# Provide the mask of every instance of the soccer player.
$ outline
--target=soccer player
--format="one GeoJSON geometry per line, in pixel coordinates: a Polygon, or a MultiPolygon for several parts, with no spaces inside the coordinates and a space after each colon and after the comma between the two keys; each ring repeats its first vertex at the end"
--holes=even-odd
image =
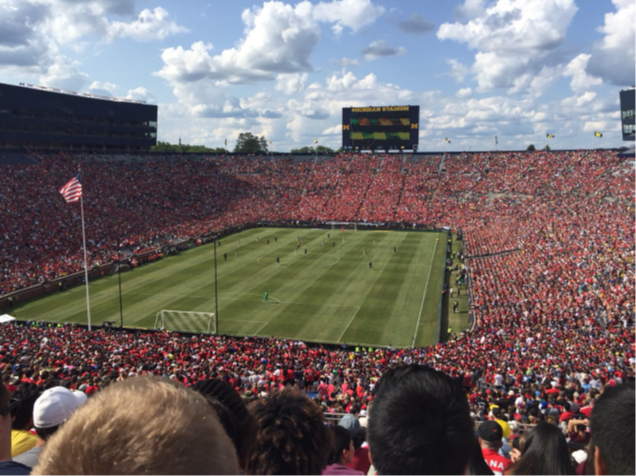
{"type": "Polygon", "coordinates": [[[264,296],[264,302],[268,302],[268,293],[269,292],[265,291],[264,296]]]}
{"type": "Polygon", "coordinates": [[[335,248],[335,240],[332,244],[332,247],[335,248]]]}
{"type": "Polygon", "coordinates": [[[224,261],[227,261],[227,253],[224,253],[224,261]]]}
{"type": "Polygon", "coordinates": [[[280,263],[280,259],[277,255],[276,260],[276,261],[279,265],[280,263]]]}
{"type": "Polygon", "coordinates": [[[267,239],[267,245],[271,244],[270,243],[269,239],[267,239]]]}
{"type": "Polygon", "coordinates": [[[343,235],[342,239],[342,243],[345,243],[345,238],[343,235]]]}
{"type": "Polygon", "coordinates": [[[304,248],[304,254],[307,255],[307,248],[304,248]]]}
{"type": "Polygon", "coordinates": [[[276,242],[277,242],[277,238],[275,235],[274,240],[276,242]]]}
{"type": "Polygon", "coordinates": [[[235,251],[235,257],[238,257],[238,251],[235,251]]]}
{"type": "Polygon", "coordinates": [[[454,301],[453,302],[453,313],[457,313],[458,305],[458,301],[456,300],[454,301]]]}
{"type": "Polygon", "coordinates": [[[324,241],[324,239],[321,243],[324,248],[324,243],[325,245],[324,241]]]}
{"type": "Polygon", "coordinates": [[[373,240],[373,245],[376,246],[376,240],[373,240]]]}
{"type": "Polygon", "coordinates": [[[328,238],[329,239],[330,239],[330,235],[329,232],[327,236],[328,238]]]}
{"type": "Polygon", "coordinates": [[[396,247],[393,247],[393,253],[396,253],[396,247]]]}
{"type": "Polygon", "coordinates": [[[366,256],[366,249],[363,249],[363,256],[366,256]]]}
{"type": "Polygon", "coordinates": [[[372,263],[370,260],[369,265],[369,269],[372,269],[372,263]]]}
{"type": "Polygon", "coordinates": [[[256,237],[256,241],[258,244],[259,240],[259,236],[256,237]]]}

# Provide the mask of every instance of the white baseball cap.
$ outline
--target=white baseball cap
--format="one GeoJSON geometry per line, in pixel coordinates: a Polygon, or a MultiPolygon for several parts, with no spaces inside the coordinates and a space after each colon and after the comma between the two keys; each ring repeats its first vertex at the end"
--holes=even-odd
{"type": "Polygon", "coordinates": [[[76,409],[86,402],[87,396],[82,392],[73,392],[64,387],[55,387],[45,391],[35,402],[33,410],[33,416],[34,426],[41,429],[50,428],[60,425],[68,419],[76,409]]]}

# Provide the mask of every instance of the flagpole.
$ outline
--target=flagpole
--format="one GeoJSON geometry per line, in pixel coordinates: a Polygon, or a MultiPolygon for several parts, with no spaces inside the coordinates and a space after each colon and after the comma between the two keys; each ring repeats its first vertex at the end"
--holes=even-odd
{"type": "Polygon", "coordinates": [[[83,203],[83,199],[81,195],[80,197],[82,228],[84,254],[85,281],[86,287],[87,316],[88,320],[88,330],[91,331],[91,318],[90,311],[89,288],[88,274],[87,259],[87,254],[85,232],[84,214],[83,203]]]}

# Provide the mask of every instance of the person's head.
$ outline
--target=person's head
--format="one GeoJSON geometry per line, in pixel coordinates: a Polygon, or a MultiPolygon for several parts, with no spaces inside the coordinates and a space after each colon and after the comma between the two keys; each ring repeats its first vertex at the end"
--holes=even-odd
{"type": "Polygon", "coordinates": [[[372,461],[379,474],[461,474],[465,469],[473,446],[473,425],[466,396],[460,385],[444,373],[419,365],[409,365],[388,370],[376,385],[376,398],[369,414],[367,434],[372,461]]]}
{"type": "Polygon", "coordinates": [[[352,438],[348,430],[341,426],[336,426],[331,429],[333,436],[330,455],[327,461],[328,465],[337,464],[345,465],[353,462],[355,451],[352,438]]]}
{"type": "Polygon", "coordinates": [[[205,398],[176,382],[157,377],[145,376],[114,383],[93,397],[73,414],[47,443],[31,474],[237,474],[239,469],[235,450],[214,412],[205,398]]]}
{"type": "Polygon", "coordinates": [[[595,403],[591,415],[590,422],[591,436],[588,459],[589,471],[593,474],[634,474],[635,470],[634,454],[635,436],[634,420],[635,414],[635,389],[627,384],[623,384],[613,387],[607,387],[604,392],[595,403]]]}
{"type": "Polygon", "coordinates": [[[33,424],[37,434],[41,439],[46,441],[57,431],[61,424],[68,420],[75,410],[85,403],[87,399],[86,395],[81,392],[73,392],[63,387],[55,387],[45,391],[36,401],[33,410],[33,424]]]}
{"type": "Polygon", "coordinates": [[[517,475],[548,474],[561,475],[574,474],[574,470],[565,437],[561,430],[556,426],[544,421],[536,425],[527,435],[521,458],[508,469],[508,473],[517,475]]]}
{"type": "Polygon", "coordinates": [[[497,450],[502,447],[503,443],[502,439],[503,437],[503,430],[500,424],[495,421],[485,421],[480,425],[478,429],[479,441],[481,448],[492,450],[497,450]]]}
{"type": "Polygon", "coordinates": [[[241,468],[245,469],[256,438],[257,424],[254,418],[247,409],[241,397],[232,386],[223,381],[215,379],[208,379],[196,383],[192,388],[204,396],[215,411],[220,421],[235,447],[241,468]]]}
{"type": "Polygon", "coordinates": [[[11,395],[10,404],[11,413],[13,421],[12,428],[16,430],[30,430],[33,425],[33,411],[34,405],[39,395],[37,391],[30,388],[22,388],[11,395]]]}
{"type": "Polygon", "coordinates": [[[338,424],[340,426],[347,429],[353,441],[354,447],[357,449],[361,447],[366,435],[366,433],[358,420],[353,414],[345,414],[341,419],[338,424]]]}
{"type": "Polygon", "coordinates": [[[287,389],[270,395],[266,398],[255,401],[249,407],[259,426],[256,442],[246,469],[246,474],[320,474],[326,466],[329,453],[331,449],[331,433],[325,425],[322,409],[305,395],[295,390],[287,389]]]}

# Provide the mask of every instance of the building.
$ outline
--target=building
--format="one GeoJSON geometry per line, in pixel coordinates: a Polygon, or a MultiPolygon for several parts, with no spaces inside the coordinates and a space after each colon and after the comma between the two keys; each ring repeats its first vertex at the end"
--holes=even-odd
{"type": "Polygon", "coordinates": [[[0,83],[0,149],[19,149],[120,150],[124,151],[147,150],[156,143],[157,125],[157,106],[147,104],[143,102],[77,93],[23,84],[17,86],[0,83]]]}
{"type": "Polygon", "coordinates": [[[621,114],[623,140],[634,141],[635,139],[635,88],[633,87],[627,90],[623,90],[620,92],[621,114]]]}

